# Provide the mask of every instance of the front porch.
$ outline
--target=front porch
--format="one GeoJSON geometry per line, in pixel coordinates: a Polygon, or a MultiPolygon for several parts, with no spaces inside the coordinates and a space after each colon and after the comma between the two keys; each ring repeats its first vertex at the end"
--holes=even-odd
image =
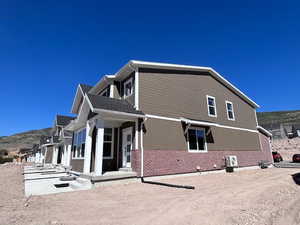
{"type": "MultiPolygon", "coordinates": [[[[136,168],[136,160],[133,154],[134,151],[138,151],[139,147],[139,130],[141,119],[145,116],[142,112],[134,109],[127,101],[100,96],[86,96],[86,101],[84,101],[80,114],[75,121],[67,127],[74,132],[72,150],[72,157],[71,164],[82,163],[82,170],[78,171],[80,176],[90,179],[93,182],[137,177],[139,172],[136,168]]],[[[75,165],[78,169],[81,166],[75,165]]]]}

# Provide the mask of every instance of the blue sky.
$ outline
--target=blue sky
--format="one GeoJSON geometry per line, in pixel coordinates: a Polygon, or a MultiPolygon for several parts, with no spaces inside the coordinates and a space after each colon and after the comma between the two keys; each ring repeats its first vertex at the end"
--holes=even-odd
{"type": "Polygon", "coordinates": [[[238,87],[251,98],[263,107],[258,111],[267,111],[300,109],[299,93],[300,73],[299,61],[300,45],[300,1],[294,1],[142,1],[11,1],[1,1],[0,14],[0,81],[1,85],[0,96],[1,101],[0,114],[0,136],[7,135],[32,129],[51,127],[56,114],[69,114],[78,83],[95,84],[103,74],[110,74],[115,72],[130,59],[208,66],[212,67],[238,87]]]}

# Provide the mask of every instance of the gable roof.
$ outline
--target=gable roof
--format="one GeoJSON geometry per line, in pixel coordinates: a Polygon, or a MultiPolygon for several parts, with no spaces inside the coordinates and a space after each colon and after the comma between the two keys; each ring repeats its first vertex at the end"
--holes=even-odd
{"type": "Polygon", "coordinates": [[[59,126],[65,126],[69,124],[71,120],[75,119],[75,117],[66,116],[62,115],[57,115],[56,118],[56,125],[59,126]]]}
{"type": "Polygon", "coordinates": [[[91,90],[93,86],[92,86],[85,84],[79,84],[79,86],[80,86],[83,93],[84,94],[90,91],[90,88],[91,90]]]}
{"type": "Polygon", "coordinates": [[[122,76],[122,74],[126,74],[131,73],[139,68],[145,68],[173,70],[186,71],[197,71],[208,72],[217,80],[241,98],[254,108],[259,108],[260,106],[252,100],[245,94],[231,83],[222,76],[212,68],[210,67],[205,67],[186,65],[174,64],[164,63],[150,62],[134,60],[131,60],[116,73],[116,79],[122,76]]]}
{"type": "Polygon", "coordinates": [[[106,111],[110,112],[123,113],[143,116],[145,114],[141,111],[137,110],[129,103],[125,100],[110,98],[103,96],[88,94],[87,95],[87,99],[93,112],[96,111],[106,111]]]}
{"type": "Polygon", "coordinates": [[[80,99],[83,98],[84,98],[85,93],[88,93],[92,88],[92,86],[85,84],[79,84],[77,87],[75,96],[73,100],[72,108],[71,109],[71,113],[75,113],[75,114],[77,113],[80,102],[80,99]]]}

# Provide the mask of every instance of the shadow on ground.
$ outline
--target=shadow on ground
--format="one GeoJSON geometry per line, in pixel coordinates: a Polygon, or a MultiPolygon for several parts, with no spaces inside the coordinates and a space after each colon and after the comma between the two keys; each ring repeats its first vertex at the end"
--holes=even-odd
{"type": "Polygon", "coordinates": [[[297,185],[300,185],[300,173],[296,173],[296,174],[291,175],[294,181],[297,185]]]}

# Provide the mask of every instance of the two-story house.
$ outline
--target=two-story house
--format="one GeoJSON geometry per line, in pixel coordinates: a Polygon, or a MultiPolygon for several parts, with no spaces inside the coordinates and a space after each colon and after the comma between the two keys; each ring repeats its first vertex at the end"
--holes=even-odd
{"type": "Polygon", "coordinates": [[[40,140],[40,150],[41,148],[40,159],[41,163],[46,164],[52,164],[53,162],[53,154],[55,145],[58,143],[58,137],[56,136],[42,136],[40,140]]]}
{"type": "Polygon", "coordinates": [[[66,166],[66,167],[70,166],[71,154],[72,136],[72,132],[64,129],[69,124],[71,120],[75,119],[75,117],[66,116],[62,115],[56,115],[53,128],[53,132],[54,136],[58,137],[58,142],[54,145],[53,149],[52,164],[61,165],[66,166]]]}
{"type": "Polygon", "coordinates": [[[257,104],[214,70],[208,67],[202,67],[138,61],[130,61],[113,75],[105,75],[94,87],[80,85],[78,86],[72,108],[72,113],[77,114],[77,118],[68,125],[67,129],[74,132],[72,147],[71,167],[76,171],[97,176],[101,176],[107,171],[127,170],[136,172],[137,176],[149,176],[185,173],[225,168],[225,156],[236,155],[240,167],[256,165],[261,160],[272,161],[269,140],[269,133],[262,128],[258,127],[256,115],[257,104]]]}

